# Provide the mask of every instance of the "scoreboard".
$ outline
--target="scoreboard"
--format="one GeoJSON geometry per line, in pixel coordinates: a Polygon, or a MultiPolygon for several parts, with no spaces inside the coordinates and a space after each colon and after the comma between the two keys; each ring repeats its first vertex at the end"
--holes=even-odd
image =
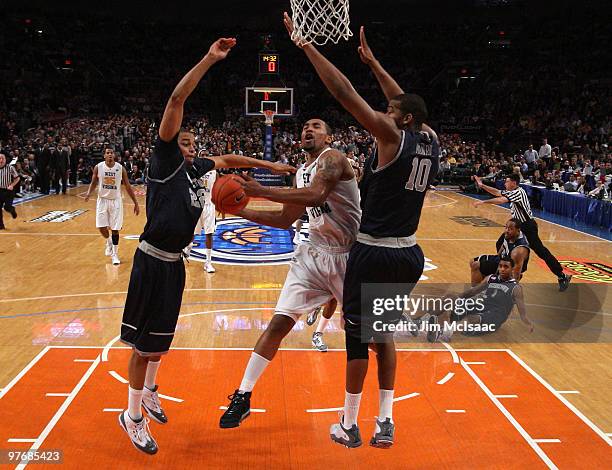
{"type": "Polygon", "coordinates": [[[259,52],[259,74],[266,74],[279,75],[279,54],[275,53],[267,52],[259,52]]]}

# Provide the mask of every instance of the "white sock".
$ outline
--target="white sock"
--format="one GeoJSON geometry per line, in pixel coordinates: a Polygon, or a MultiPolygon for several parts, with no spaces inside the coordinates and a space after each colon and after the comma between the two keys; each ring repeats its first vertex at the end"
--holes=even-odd
{"type": "Polygon", "coordinates": [[[393,400],[394,394],[394,390],[389,390],[379,389],[379,415],[378,417],[380,421],[384,421],[388,418],[393,422],[392,416],[393,400]]]}
{"type": "Polygon", "coordinates": [[[111,245],[112,247],[112,253],[113,255],[117,255],[118,253],[118,245],[111,245]]]}
{"type": "Polygon", "coordinates": [[[149,361],[147,366],[144,385],[151,390],[155,388],[156,382],[156,376],[161,363],[161,360],[155,362],[149,361]]]}
{"type": "Polygon", "coordinates": [[[342,425],[348,429],[357,424],[357,419],[362,393],[357,394],[353,394],[346,392],[345,393],[344,415],[342,425]]]}
{"type": "Polygon", "coordinates": [[[251,392],[259,378],[270,362],[270,361],[256,353],[252,352],[242,379],[239,389],[240,392],[251,392]]]}
{"type": "Polygon", "coordinates": [[[324,331],[328,324],[330,319],[326,318],[325,317],[321,315],[321,317],[318,323],[316,330],[317,333],[321,333],[324,331]]]}
{"type": "Polygon", "coordinates": [[[129,416],[132,420],[139,421],[142,417],[141,409],[143,390],[137,390],[129,386],[128,403],[128,412],[129,416]]]}
{"type": "Polygon", "coordinates": [[[208,249],[207,247],[206,252],[206,262],[208,263],[212,262],[212,249],[208,249]]]}

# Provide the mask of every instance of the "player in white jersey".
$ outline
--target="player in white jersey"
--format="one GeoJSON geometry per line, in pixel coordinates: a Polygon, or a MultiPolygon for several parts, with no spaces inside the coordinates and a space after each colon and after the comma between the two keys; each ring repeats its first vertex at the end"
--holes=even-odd
{"type": "Polygon", "coordinates": [[[126,169],[120,164],[115,161],[115,154],[113,148],[106,148],[104,154],[104,160],[94,167],[92,179],[85,197],[86,203],[97,183],[98,187],[98,197],[96,207],[96,226],[106,240],[105,255],[112,257],[112,264],[117,265],[121,263],[118,254],[119,233],[123,224],[123,205],[121,189],[121,184],[125,185],[127,191],[134,204],[134,214],[138,215],[140,211],[138,202],[129,181],[126,169]],[[112,236],[108,233],[110,228],[112,236]]]}
{"type": "Polygon", "coordinates": [[[237,427],[250,413],[250,397],[255,384],[276,353],[284,337],[290,332],[301,315],[310,313],[335,297],[341,305],[343,297],[343,284],[349,250],[356,238],[361,215],[359,191],[354,173],[348,161],[342,153],[330,147],[332,136],[331,128],[321,119],[312,119],[303,124],[301,146],[308,154],[308,159],[296,182],[297,189],[273,188],[261,186],[251,178],[246,177],[243,185],[247,195],[262,197],[284,204],[281,211],[263,211],[244,209],[238,215],[260,224],[287,229],[307,210],[309,217],[310,243],[304,243],[296,247],[295,254],[275,309],[275,313],[266,330],[259,339],[247,365],[241,384],[232,396],[228,408],[220,420],[220,428],[237,427]]]}
{"type": "MultiPolygon", "coordinates": [[[[217,177],[217,172],[212,170],[199,179],[199,183],[203,190],[203,202],[202,206],[203,210],[194,230],[194,236],[200,234],[203,230],[206,237],[206,254],[204,268],[208,274],[216,271],[212,263],[212,256],[213,238],[216,228],[216,210],[211,196],[213,187],[217,177]]],[[[189,258],[193,244],[193,241],[184,251],[185,255],[189,258]]]]}

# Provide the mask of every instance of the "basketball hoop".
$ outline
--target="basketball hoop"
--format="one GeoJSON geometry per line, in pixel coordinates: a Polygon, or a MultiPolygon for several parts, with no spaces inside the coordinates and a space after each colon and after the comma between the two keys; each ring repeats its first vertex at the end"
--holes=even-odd
{"type": "Polygon", "coordinates": [[[291,35],[291,39],[302,45],[312,43],[322,46],[331,40],[336,45],[341,38],[347,40],[353,35],[349,27],[350,23],[349,12],[349,0],[291,0],[292,17],[294,29],[291,35]]]}
{"type": "Polygon", "coordinates": [[[265,117],[265,124],[266,126],[270,126],[273,124],[273,120],[275,113],[274,111],[270,109],[271,110],[266,110],[262,111],[265,117]]]}

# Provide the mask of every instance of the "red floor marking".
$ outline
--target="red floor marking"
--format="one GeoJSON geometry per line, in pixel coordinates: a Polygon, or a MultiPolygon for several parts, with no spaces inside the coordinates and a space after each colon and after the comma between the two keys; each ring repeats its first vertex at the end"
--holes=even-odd
{"type": "MultiPolygon", "coordinates": [[[[378,404],[375,360],[371,362],[360,413],[360,426],[364,443],[361,448],[349,450],[331,443],[328,432],[330,424],[337,421],[336,412],[306,413],[305,409],[339,407],[343,405],[345,355],[341,352],[280,351],[258,384],[252,402],[252,408],[264,408],[266,413],[254,413],[237,429],[222,430],[218,428],[219,406],[227,404],[226,395],[232,392],[239,382],[250,351],[175,350],[164,358],[158,377],[161,393],[184,399],[183,403],[161,400],[170,420],[167,425],[151,424],[151,429],[161,449],[153,458],[135,450],[118,424],[116,412],[103,412],[103,408],[125,408],[128,388],[107,373],[113,369],[125,378],[130,350],[112,349],[107,363],[101,363],[43,444],[42,449],[64,449],[64,468],[79,468],[92,463],[98,468],[276,468],[363,468],[376,465],[385,468],[546,468],[545,464],[463,368],[453,363],[448,352],[402,352],[398,354],[397,396],[417,392],[421,395],[394,404],[394,419],[397,423],[396,446],[385,451],[368,447],[378,404]],[[456,375],[444,385],[436,384],[450,371],[456,375]],[[446,409],[465,409],[465,414],[446,413],[446,409]]],[[[520,398],[503,400],[504,404],[533,438],[561,438],[561,444],[539,444],[559,467],[603,468],[609,460],[609,448],[604,449],[600,438],[505,352],[460,352],[465,361],[486,361],[471,367],[495,394],[517,394],[520,398]]],[[[0,447],[29,448],[30,444],[6,444],[7,437],[36,438],[65,399],[44,397],[48,391],[70,392],[91,364],[73,362],[74,358],[94,359],[101,349],[51,349],[0,402],[3,419],[0,447]],[[32,403],[41,404],[33,413],[32,403]]]]}

